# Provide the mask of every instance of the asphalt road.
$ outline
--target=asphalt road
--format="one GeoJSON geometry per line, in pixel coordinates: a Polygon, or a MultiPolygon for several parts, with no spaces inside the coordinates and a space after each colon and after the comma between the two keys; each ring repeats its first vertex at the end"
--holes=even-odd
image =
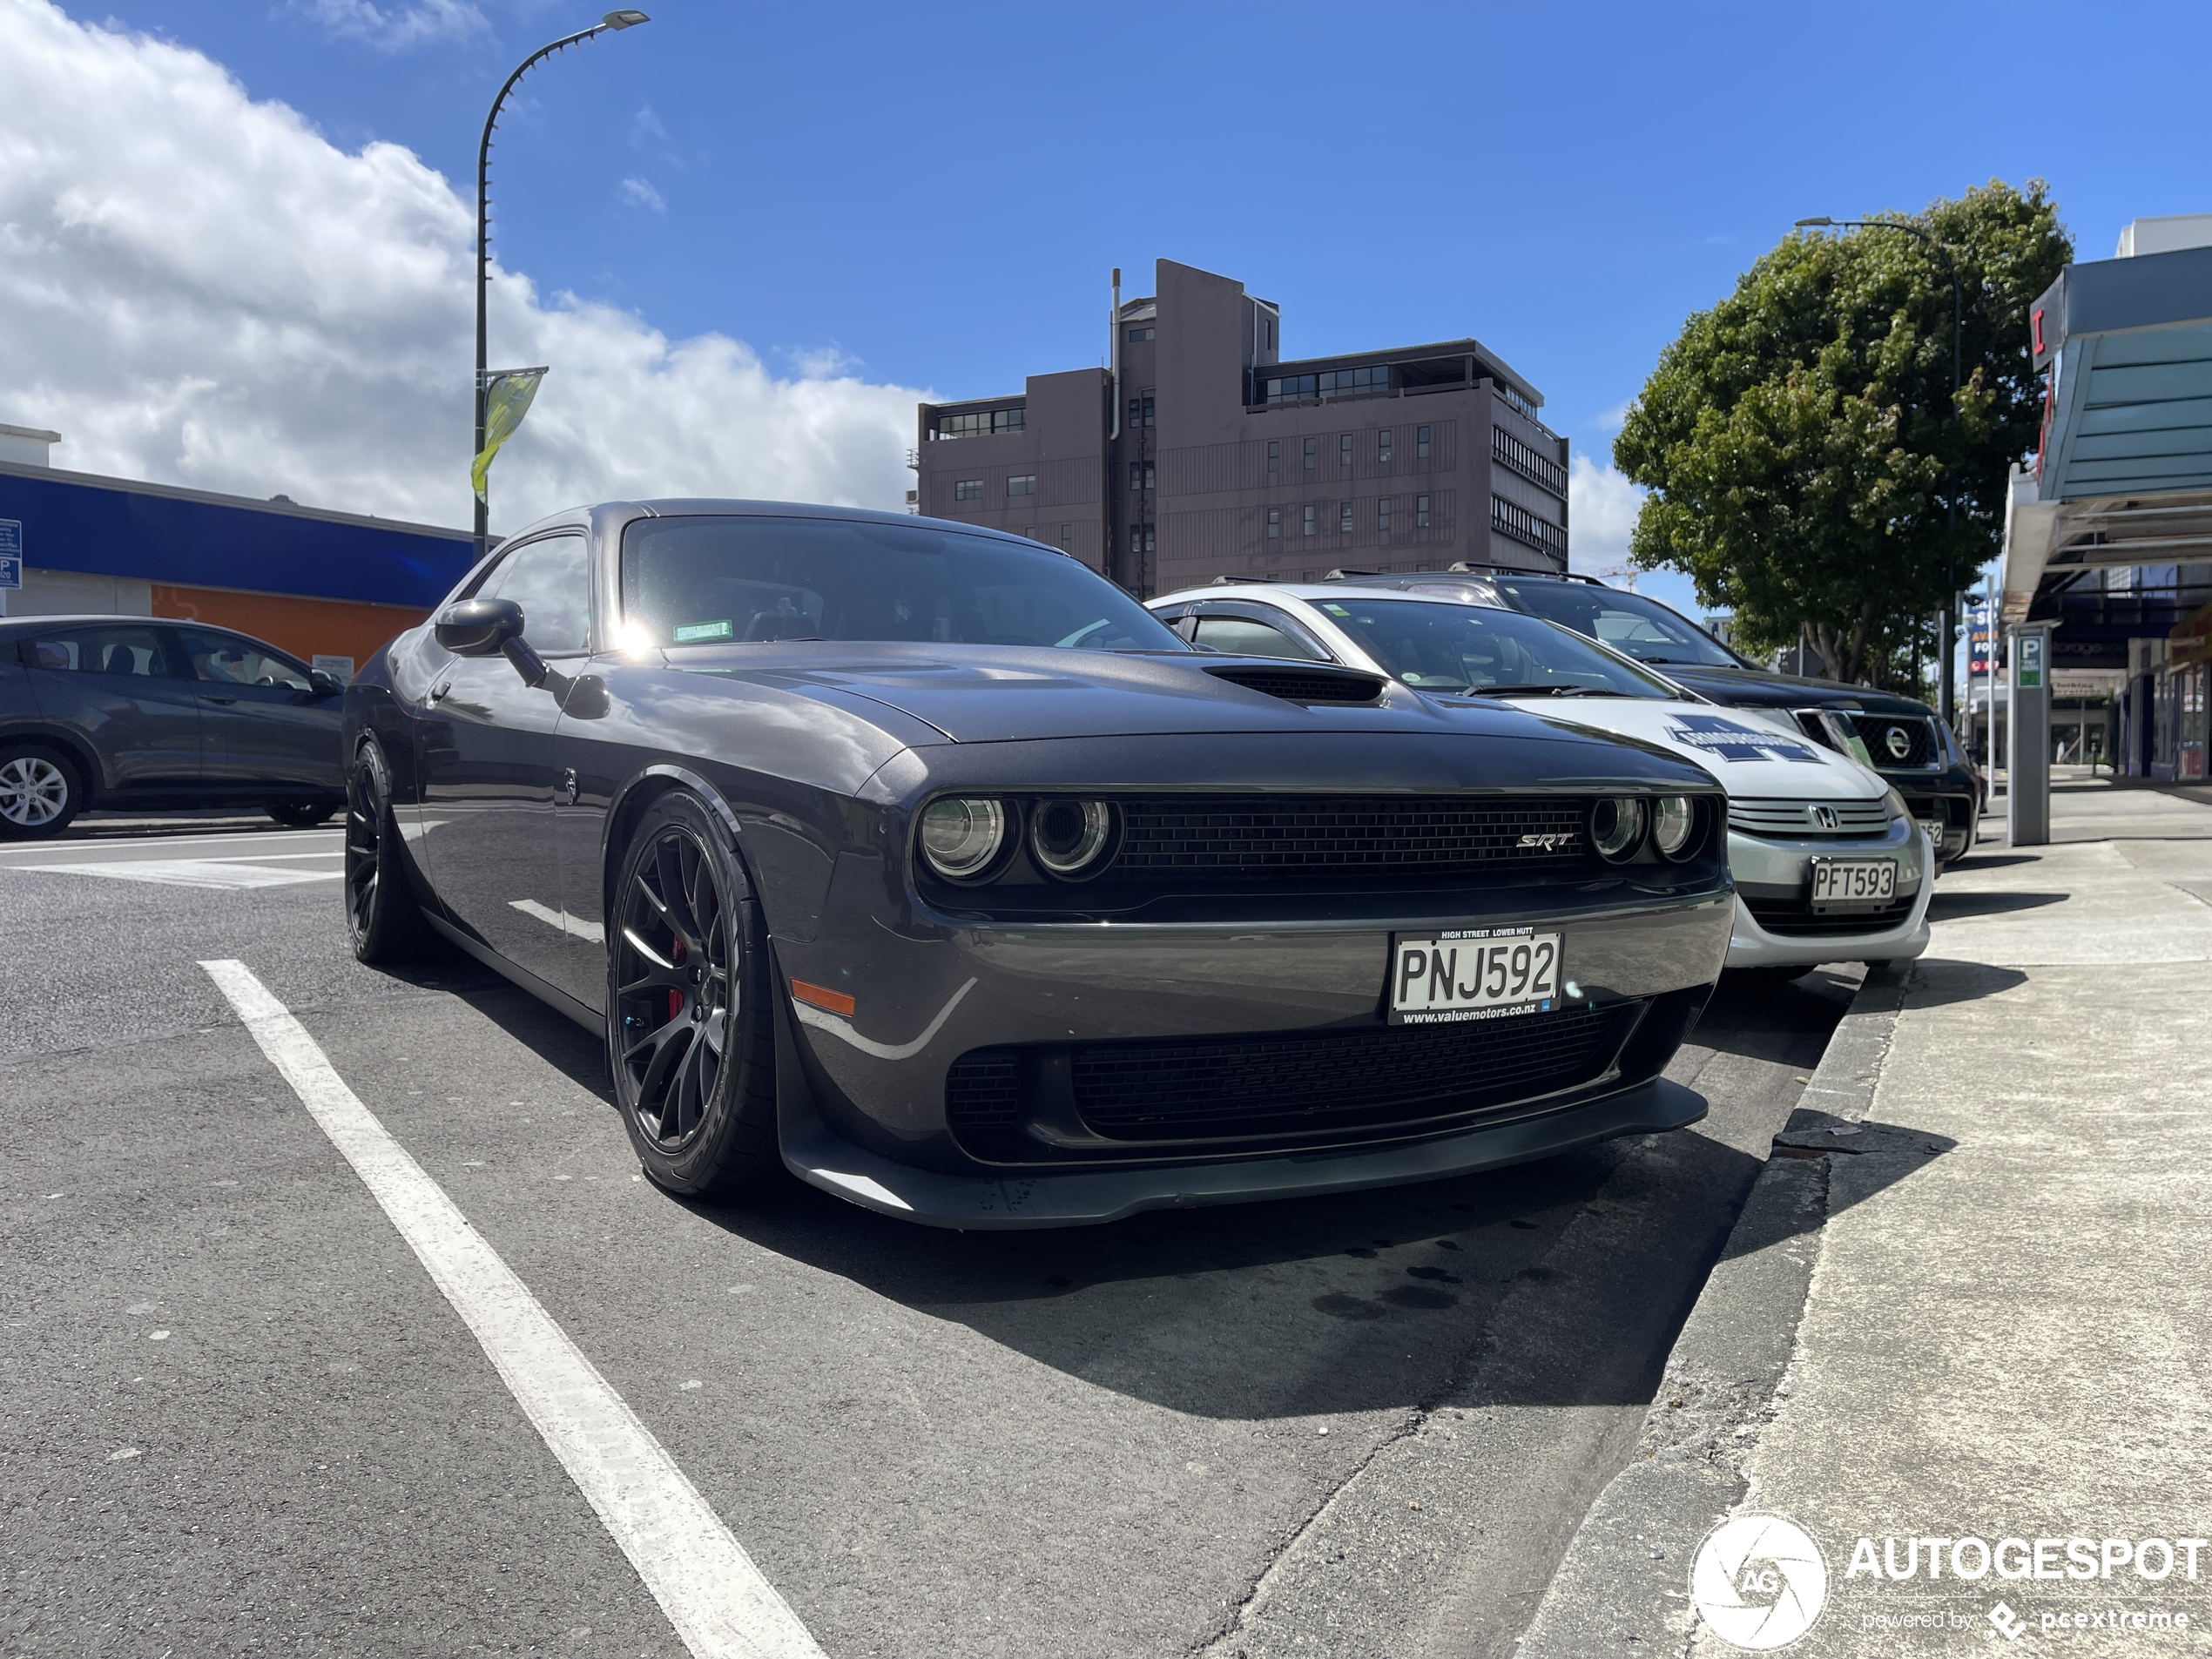
{"type": "Polygon", "coordinates": [[[430,1276],[198,963],[244,962],[643,1422],[829,1656],[1507,1655],[1590,1499],[1627,1456],[1672,1338],[1856,979],[1838,970],[1781,988],[1726,985],[1671,1073],[1710,1098],[1705,1124],[1513,1170],[1375,1194],[1166,1214],[1062,1234],[961,1235],[907,1227],[799,1186],[745,1208],[688,1204],[643,1183],[613,1114],[591,1037],[462,961],[396,977],[354,964],[339,926],[335,833],[204,826],[150,836],[92,824],[67,841],[0,853],[0,1655],[682,1655],[676,1630],[430,1276]]]}

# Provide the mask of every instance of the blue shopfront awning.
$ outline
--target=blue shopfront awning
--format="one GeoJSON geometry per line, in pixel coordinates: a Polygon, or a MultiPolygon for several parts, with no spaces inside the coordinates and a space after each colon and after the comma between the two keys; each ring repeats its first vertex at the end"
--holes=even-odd
{"type": "Polygon", "coordinates": [[[2212,488],[2212,246],[2070,265],[2030,310],[2035,365],[2050,371],[2036,495],[2041,502],[2065,502],[2212,488]]]}

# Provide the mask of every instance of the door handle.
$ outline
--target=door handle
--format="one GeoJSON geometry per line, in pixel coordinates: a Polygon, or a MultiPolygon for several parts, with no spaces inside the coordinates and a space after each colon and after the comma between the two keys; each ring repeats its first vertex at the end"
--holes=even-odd
{"type": "Polygon", "coordinates": [[[205,703],[217,705],[228,706],[234,705],[239,699],[232,697],[225,697],[203,694],[201,700],[205,703]]]}

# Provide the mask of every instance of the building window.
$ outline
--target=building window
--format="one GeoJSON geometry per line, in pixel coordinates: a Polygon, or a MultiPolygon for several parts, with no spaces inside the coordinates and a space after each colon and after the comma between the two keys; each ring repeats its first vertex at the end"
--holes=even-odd
{"type": "Polygon", "coordinates": [[[1353,397],[1378,396],[1388,393],[1392,384],[1392,371],[1386,365],[1323,373],[1269,377],[1263,381],[1264,401],[1270,404],[1353,397]]]}
{"type": "Polygon", "coordinates": [[[982,497],[983,481],[979,478],[956,481],[954,488],[954,498],[959,501],[979,500],[982,497]]]}
{"type": "Polygon", "coordinates": [[[1392,502],[1390,498],[1385,497],[1379,500],[1377,507],[1377,526],[1379,534],[1386,537],[1391,529],[1392,502]]]}
{"type": "Polygon", "coordinates": [[[1353,503],[1349,500],[1340,502],[1339,524],[1339,534],[1348,536],[1353,534],[1353,503]]]}
{"type": "Polygon", "coordinates": [[[1566,470],[1557,462],[1543,455],[1502,427],[1493,427],[1494,455],[1500,462],[1548,490],[1551,494],[1564,498],[1568,493],[1566,470]]]}
{"type": "Polygon", "coordinates": [[[1063,524],[1060,527],[1059,536],[1060,546],[1062,550],[1072,551],[1072,525],[1063,524]]]}
{"type": "Polygon", "coordinates": [[[1129,424],[1131,428],[1149,428],[1154,425],[1155,398],[1151,395],[1130,398],[1130,402],[1129,424]]]}
{"type": "Polygon", "coordinates": [[[1309,437],[1304,441],[1303,455],[1305,471],[1312,472],[1318,465],[1318,440],[1309,437]]]}
{"type": "Polygon", "coordinates": [[[1415,526],[1420,529],[1428,529],[1431,523],[1431,497],[1423,494],[1415,497],[1414,507],[1415,526]]]}
{"type": "Polygon", "coordinates": [[[1155,464],[1150,462],[1130,462],[1130,487],[1133,491],[1153,489],[1156,486],[1155,464]]]}
{"type": "Polygon", "coordinates": [[[1303,535],[1309,537],[1315,536],[1318,530],[1318,509],[1311,504],[1303,509],[1303,535]]]}
{"type": "Polygon", "coordinates": [[[1025,410],[1022,407],[939,417],[933,435],[939,439],[952,439],[1025,430],[1025,410]]]}
{"type": "Polygon", "coordinates": [[[1417,457],[1422,459],[1429,458],[1432,451],[1431,436],[1431,427],[1422,426],[1417,428],[1417,457]]]}
{"type": "Polygon", "coordinates": [[[1340,464],[1346,469],[1352,465],[1354,442],[1352,434],[1344,434],[1340,439],[1340,464]]]}
{"type": "Polygon", "coordinates": [[[1007,494],[1009,497],[1030,496],[1035,494],[1036,478],[1035,475],[1010,475],[1007,482],[1007,494]]]}
{"type": "Polygon", "coordinates": [[[1281,469],[1281,441],[1269,441],[1266,448],[1267,472],[1271,475],[1279,475],[1281,469]]]}
{"type": "Polygon", "coordinates": [[[1150,341],[1154,336],[1154,328],[1150,326],[1129,327],[1126,332],[1126,338],[1129,343],[1140,343],[1150,341]]]}
{"type": "Polygon", "coordinates": [[[1281,509],[1277,507],[1271,507],[1267,509],[1266,524],[1266,535],[1269,539],[1279,539],[1281,533],[1281,509]]]}
{"type": "Polygon", "coordinates": [[[1134,553],[1143,553],[1153,551],[1156,546],[1156,526],[1150,524],[1138,524],[1130,526],[1130,550],[1134,553]]]}
{"type": "Polygon", "coordinates": [[[1277,322],[1271,316],[1266,323],[1266,348],[1272,352],[1277,347],[1277,322]]]}
{"type": "Polygon", "coordinates": [[[1393,445],[1393,434],[1391,429],[1386,428],[1379,431],[1378,436],[1378,459],[1380,463],[1387,464],[1392,461],[1393,445]]]}

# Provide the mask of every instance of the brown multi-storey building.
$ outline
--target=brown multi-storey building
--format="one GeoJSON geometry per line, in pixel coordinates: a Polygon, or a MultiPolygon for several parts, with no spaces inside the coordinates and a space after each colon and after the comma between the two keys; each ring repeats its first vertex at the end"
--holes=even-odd
{"type": "Polygon", "coordinates": [[[1143,597],[1224,576],[1311,580],[1334,568],[1411,571],[1468,562],[1556,572],[1567,566],[1567,442],[1541,423],[1537,390],[1474,339],[1313,359],[1279,358],[1280,309],[1231,280],[1162,259],[1153,295],[1116,306],[1114,367],[1028,377],[1023,395],[920,406],[914,505],[922,513],[1013,531],[1062,548],[1143,597]]]}

